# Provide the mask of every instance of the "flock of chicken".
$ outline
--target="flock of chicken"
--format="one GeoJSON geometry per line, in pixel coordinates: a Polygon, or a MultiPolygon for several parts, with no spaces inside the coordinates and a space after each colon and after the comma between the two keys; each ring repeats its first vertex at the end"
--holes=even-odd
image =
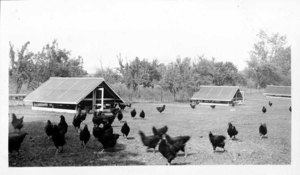
{"type": "MultiPolygon", "coordinates": [[[[183,136],[171,137],[167,134],[168,126],[156,129],[153,125],[152,129],[153,135],[146,136],[143,131],[139,131],[142,143],[147,149],[152,149],[156,152],[155,148],[158,146],[158,150],[167,160],[169,166],[172,160],[176,157],[179,151],[183,151],[186,157],[185,145],[190,140],[191,136],[183,136]]],[[[94,125],[92,133],[95,138],[102,144],[102,151],[109,149],[114,148],[120,135],[115,133],[111,125],[116,118],[122,123],[123,115],[122,111],[126,106],[131,108],[131,104],[113,104],[109,113],[94,111],[92,121],[94,125]]],[[[55,155],[63,151],[63,147],[66,143],[65,136],[68,130],[68,125],[63,115],[60,116],[60,121],[57,125],[48,120],[45,126],[44,130],[49,139],[51,138],[56,148],[55,155]]],[[[15,131],[18,129],[19,133],[14,132],[9,134],[9,152],[11,153],[15,150],[19,155],[19,151],[21,144],[28,133],[20,131],[23,126],[23,117],[18,119],[13,112],[11,123],[15,131]]],[[[87,113],[86,111],[82,112],[80,105],[74,117],[72,124],[79,134],[79,138],[82,146],[85,150],[87,144],[90,139],[91,135],[87,125],[83,124],[84,125],[83,129],[80,129],[82,122],[86,119],[87,113]]],[[[225,143],[226,137],[222,135],[215,135],[211,132],[209,132],[209,141],[210,141],[215,152],[217,147],[222,148],[225,152],[225,143]]],[[[231,140],[234,140],[238,132],[235,126],[229,122],[227,132],[231,140]]],[[[267,138],[267,125],[264,123],[259,126],[259,133],[262,138],[267,138]]],[[[121,130],[122,136],[127,138],[130,131],[130,128],[125,120],[121,130]]],[[[165,110],[165,104],[161,107],[156,107],[157,111],[161,113],[165,110]]],[[[130,113],[132,118],[136,117],[137,112],[134,108],[130,113]]],[[[142,109],[140,113],[140,118],[145,118],[145,113],[142,109]]],[[[264,113],[268,112],[265,106],[263,106],[262,111],[264,113]]],[[[191,108],[195,108],[194,104],[191,104],[191,108]]],[[[272,104],[269,100],[269,105],[271,108],[272,104]]],[[[215,105],[210,107],[214,110],[215,105]]],[[[289,111],[291,112],[291,107],[289,107],[289,111]]]]}

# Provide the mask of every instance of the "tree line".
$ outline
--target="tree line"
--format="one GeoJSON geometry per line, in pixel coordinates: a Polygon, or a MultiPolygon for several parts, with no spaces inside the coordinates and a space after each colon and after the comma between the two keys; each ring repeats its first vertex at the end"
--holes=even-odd
{"type": "Polygon", "coordinates": [[[257,36],[258,41],[254,44],[252,49],[249,54],[249,58],[247,62],[247,67],[242,71],[238,71],[237,67],[231,62],[227,61],[226,62],[218,61],[214,58],[208,58],[202,55],[195,58],[183,57],[178,57],[173,61],[168,64],[164,64],[155,59],[150,61],[147,59],[137,57],[131,61],[125,62],[121,56],[117,56],[119,65],[115,68],[99,68],[94,75],[88,75],[82,66],[82,56],[72,57],[69,51],[59,48],[56,41],[43,47],[42,51],[35,53],[26,50],[29,42],[24,44],[20,50],[16,51],[11,43],[9,55],[11,60],[10,73],[10,78],[13,78],[18,85],[17,92],[23,84],[27,84],[28,88],[35,89],[40,84],[46,81],[49,77],[54,76],[69,77],[88,76],[103,77],[109,84],[115,84],[120,82],[135,93],[140,88],[150,88],[159,87],[163,90],[169,91],[175,100],[178,93],[184,94],[190,97],[194,92],[199,90],[200,85],[235,85],[246,86],[250,88],[265,88],[268,84],[279,85],[291,85],[291,48],[287,44],[286,37],[278,34],[279,33],[269,35],[263,31],[260,31],[257,36]]]}

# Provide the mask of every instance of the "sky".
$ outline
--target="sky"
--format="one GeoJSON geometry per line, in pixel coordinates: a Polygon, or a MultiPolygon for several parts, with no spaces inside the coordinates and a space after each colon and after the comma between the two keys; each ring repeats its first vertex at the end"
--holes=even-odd
{"type": "Polygon", "coordinates": [[[215,57],[216,61],[231,61],[241,70],[245,68],[247,60],[257,38],[258,30],[263,30],[270,34],[277,32],[287,36],[288,45],[291,45],[290,39],[293,35],[295,22],[300,20],[297,15],[300,3],[295,0],[274,0],[270,1],[262,0],[227,0],[223,1],[219,0],[182,0],[149,0],[139,1],[135,0],[123,1],[64,1],[1,1],[1,58],[9,58],[9,41],[13,44],[16,49],[20,48],[26,41],[30,41],[29,50],[35,52],[41,50],[43,46],[56,39],[60,47],[71,51],[72,56],[83,56],[84,69],[93,74],[97,68],[118,67],[117,55],[121,54],[124,61],[129,61],[137,57],[150,60],[156,59],[161,63],[170,63],[178,57],[190,57],[195,60],[197,56],[203,55],[208,58],[215,57]]]}

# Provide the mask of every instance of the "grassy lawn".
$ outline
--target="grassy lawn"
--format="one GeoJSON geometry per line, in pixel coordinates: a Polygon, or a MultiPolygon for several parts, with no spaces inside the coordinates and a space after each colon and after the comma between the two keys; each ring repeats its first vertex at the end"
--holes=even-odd
{"type": "MultiPolygon", "coordinates": [[[[217,106],[214,110],[207,106],[198,106],[194,109],[191,109],[188,103],[166,103],[166,110],[161,114],[156,111],[155,107],[162,104],[148,103],[134,103],[131,108],[126,108],[123,114],[131,129],[128,140],[122,137],[118,138],[118,143],[113,151],[100,153],[99,152],[101,145],[92,135],[87,145],[87,150],[82,149],[79,140],[79,136],[72,125],[73,114],[63,114],[69,126],[66,138],[67,143],[64,147],[64,152],[54,156],[55,152],[55,148],[52,140],[48,140],[44,131],[44,125],[48,119],[58,124],[60,113],[36,111],[32,111],[30,106],[9,106],[9,114],[14,113],[19,117],[23,115],[25,124],[22,130],[29,133],[25,139],[21,147],[19,157],[14,154],[9,155],[9,166],[67,166],[110,165],[165,165],[167,162],[159,152],[147,152],[141,141],[137,131],[142,130],[147,135],[152,134],[151,126],[161,127],[165,125],[169,127],[168,135],[172,136],[185,135],[192,136],[186,147],[188,157],[184,158],[182,151],[171,163],[181,165],[222,164],[291,164],[291,114],[288,109],[291,103],[291,100],[281,99],[271,99],[273,103],[272,108],[267,105],[269,99],[257,95],[255,96],[248,96],[244,105],[236,106],[234,111],[229,110],[233,107],[217,106]],[[209,130],[216,134],[221,134],[227,137],[225,148],[226,152],[213,152],[208,136],[209,130]],[[232,122],[236,127],[239,132],[236,141],[229,140],[227,133],[227,126],[228,122],[232,122]],[[259,123],[266,122],[268,129],[268,139],[261,139],[258,132],[259,123]],[[146,119],[140,119],[137,114],[136,120],[130,117],[130,112],[134,107],[138,113],[143,109],[146,114],[146,119]],[[263,114],[260,110],[264,104],[267,108],[267,113],[263,114]]],[[[121,134],[120,129],[123,124],[116,119],[113,124],[114,132],[121,134]]],[[[92,115],[90,114],[84,122],[88,124],[90,132],[92,132],[92,115]]],[[[10,132],[14,132],[10,123],[9,123],[10,132]]]]}

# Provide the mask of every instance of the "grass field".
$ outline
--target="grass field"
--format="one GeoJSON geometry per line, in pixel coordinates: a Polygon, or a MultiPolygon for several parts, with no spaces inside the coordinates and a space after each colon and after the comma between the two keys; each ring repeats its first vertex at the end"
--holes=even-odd
{"type": "MultiPolygon", "coordinates": [[[[73,114],[63,114],[69,126],[66,138],[67,143],[64,147],[64,152],[54,156],[55,148],[52,140],[48,140],[44,131],[45,122],[49,119],[58,124],[60,113],[36,111],[32,111],[30,106],[9,106],[9,114],[14,113],[19,117],[23,115],[25,124],[23,130],[29,133],[25,139],[21,147],[19,157],[15,154],[9,155],[9,166],[86,166],[91,165],[95,166],[106,165],[165,165],[167,162],[159,152],[147,152],[140,139],[137,131],[142,130],[148,135],[152,134],[151,126],[161,127],[165,125],[169,127],[168,135],[172,136],[185,135],[192,136],[186,147],[188,157],[184,158],[182,151],[172,162],[172,164],[181,165],[222,164],[291,164],[291,114],[288,109],[291,104],[291,100],[281,99],[271,99],[273,103],[272,108],[267,105],[269,99],[257,95],[248,97],[244,105],[236,106],[234,111],[229,110],[233,107],[217,106],[214,110],[207,106],[196,106],[196,109],[191,109],[188,103],[167,103],[165,111],[161,114],[156,111],[155,107],[162,104],[148,103],[134,103],[132,108],[126,108],[123,114],[131,129],[128,140],[122,137],[118,138],[118,143],[113,151],[98,153],[102,145],[92,136],[87,145],[87,150],[82,149],[79,140],[79,136],[72,125],[73,114]],[[218,134],[226,135],[226,152],[214,152],[208,138],[209,131],[218,134]],[[239,132],[236,141],[229,140],[226,130],[228,122],[232,122],[236,127],[239,132]],[[268,129],[268,138],[264,139],[260,138],[258,131],[259,123],[266,122],[268,129]],[[138,113],[143,109],[146,114],[146,119],[141,119],[137,116],[135,120],[130,117],[130,112],[134,107],[138,113]],[[267,108],[267,113],[263,114],[260,110],[264,104],[267,108]]],[[[120,129],[123,124],[116,119],[113,124],[114,132],[121,134],[120,129]]],[[[89,130],[92,131],[92,115],[90,114],[84,122],[88,124],[89,130]]],[[[11,125],[9,122],[9,131],[14,132],[11,125]]]]}

